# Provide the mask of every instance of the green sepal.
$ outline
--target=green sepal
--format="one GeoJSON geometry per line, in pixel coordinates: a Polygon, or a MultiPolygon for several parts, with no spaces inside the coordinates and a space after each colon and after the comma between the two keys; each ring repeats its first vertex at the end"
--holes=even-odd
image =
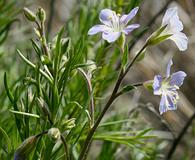
{"type": "Polygon", "coordinates": [[[122,56],[122,60],[121,67],[125,70],[128,63],[129,55],[128,45],[127,44],[123,55],[122,56]]]}
{"type": "Polygon", "coordinates": [[[167,39],[171,36],[172,36],[172,34],[168,34],[168,35],[161,36],[154,39],[150,41],[149,45],[155,45],[160,43],[161,42],[162,42],[167,39]]]}
{"type": "Polygon", "coordinates": [[[143,83],[144,88],[146,88],[148,90],[153,92],[153,80],[150,80],[143,83]]]}

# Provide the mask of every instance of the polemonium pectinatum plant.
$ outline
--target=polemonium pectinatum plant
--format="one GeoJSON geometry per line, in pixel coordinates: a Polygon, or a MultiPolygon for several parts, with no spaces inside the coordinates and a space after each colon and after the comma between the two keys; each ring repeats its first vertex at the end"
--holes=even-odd
{"type": "MultiPolygon", "coordinates": [[[[110,116],[111,121],[105,122],[102,121],[114,101],[122,95],[143,86],[145,82],[137,83],[122,83],[127,74],[131,71],[132,66],[136,64],[141,58],[142,54],[149,46],[156,45],[161,42],[170,39],[174,41],[178,47],[182,51],[187,49],[187,38],[183,32],[183,26],[178,16],[176,8],[171,8],[166,11],[162,24],[145,42],[136,53],[134,57],[129,58],[128,42],[126,36],[134,38],[134,30],[140,27],[139,23],[128,24],[133,18],[137,22],[138,7],[133,6],[129,14],[117,14],[117,12],[107,8],[102,7],[99,15],[99,19],[102,24],[93,26],[89,23],[83,24],[88,30],[85,35],[79,37],[82,33],[78,33],[78,41],[75,37],[65,37],[65,35],[72,35],[71,30],[82,28],[82,26],[78,26],[73,27],[71,23],[61,29],[57,36],[50,41],[47,38],[45,28],[46,12],[41,8],[35,13],[25,7],[24,14],[28,21],[32,23],[36,36],[36,40],[31,40],[34,55],[25,55],[24,51],[18,50],[18,54],[22,61],[27,64],[26,74],[22,77],[23,81],[18,87],[14,88],[9,87],[7,75],[4,76],[4,83],[7,95],[13,108],[10,110],[15,119],[18,136],[18,141],[22,141],[15,149],[14,156],[15,160],[24,159],[65,159],[69,160],[76,159],[83,160],[87,159],[91,145],[94,140],[99,140],[103,141],[101,153],[93,159],[101,159],[107,145],[106,154],[114,159],[115,153],[122,144],[128,146],[131,150],[135,149],[144,154],[145,157],[151,158],[152,154],[146,149],[142,148],[143,140],[153,138],[150,134],[150,128],[137,131],[127,129],[121,124],[127,121],[126,119],[120,119],[121,115],[110,116]],[[101,31],[102,39],[106,40],[95,56],[89,56],[90,50],[88,45],[90,37],[86,35],[93,35],[101,31]],[[117,44],[111,46],[114,52],[110,59],[104,62],[108,48],[107,42],[117,44]],[[115,69],[113,63],[117,63],[120,61],[119,71],[115,69]],[[110,82],[115,83],[111,93],[107,88],[113,87],[110,82]],[[113,151],[108,151],[111,147],[113,151]]],[[[167,71],[166,76],[156,75],[150,84],[155,95],[161,95],[160,108],[160,115],[169,110],[176,110],[179,99],[177,91],[182,84],[186,76],[185,72],[181,71],[171,74],[170,70],[172,62],[171,60],[167,67],[167,71]]],[[[81,18],[85,17],[87,22],[88,18],[86,15],[81,18]]]]}

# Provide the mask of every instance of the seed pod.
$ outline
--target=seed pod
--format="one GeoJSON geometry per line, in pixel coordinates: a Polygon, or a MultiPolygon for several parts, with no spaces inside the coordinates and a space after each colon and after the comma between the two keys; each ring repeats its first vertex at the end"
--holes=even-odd
{"type": "Polygon", "coordinates": [[[16,150],[14,156],[14,160],[27,160],[29,155],[32,151],[36,145],[36,144],[38,137],[36,136],[32,136],[28,138],[24,141],[23,142],[16,150]]]}
{"type": "Polygon", "coordinates": [[[36,20],[36,16],[32,11],[27,8],[23,8],[24,14],[27,19],[32,22],[34,22],[36,20]]]}

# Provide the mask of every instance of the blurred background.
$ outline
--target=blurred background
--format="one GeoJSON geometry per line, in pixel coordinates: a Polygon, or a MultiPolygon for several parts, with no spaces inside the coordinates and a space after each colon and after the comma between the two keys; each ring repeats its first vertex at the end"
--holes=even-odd
{"type": "MultiPolygon", "coordinates": [[[[120,6],[120,0],[27,0],[29,1],[22,0],[18,1],[10,0],[0,0],[0,83],[1,93],[0,100],[1,104],[0,111],[0,125],[5,126],[6,124],[10,126],[14,125],[14,121],[5,122],[11,116],[6,112],[9,107],[4,89],[3,81],[3,77],[5,70],[10,76],[9,82],[12,84],[20,80],[20,76],[25,75],[25,67],[21,66],[21,61],[16,53],[16,48],[25,51],[29,54],[33,52],[30,41],[31,38],[35,38],[32,25],[26,21],[22,13],[22,7],[29,7],[32,11],[36,11],[39,6],[43,7],[46,11],[47,15],[46,27],[47,35],[50,42],[63,25],[67,30],[66,35],[72,38],[73,44],[77,41],[76,37],[87,33],[90,27],[99,22],[98,15],[101,9],[108,7],[119,12],[123,12],[128,13],[133,6],[139,5],[140,8],[138,16],[133,20],[142,26],[128,39],[129,45],[130,56],[134,55],[138,49],[142,46],[149,35],[161,25],[162,18],[165,12],[167,7],[177,7],[180,18],[184,25],[184,30],[189,40],[188,49],[184,52],[180,52],[172,41],[164,42],[158,46],[150,47],[147,51],[145,58],[134,66],[124,80],[123,84],[142,82],[153,79],[154,75],[158,74],[165,75],[167,62],[173,57],[173,63],[172,72],[180,70],[187,72],[187,77],[179,93],[180,98],[177,111],[164,113],[163,116],[159,116],[158,106],[160,101],[160,97],[154,95],[149,91],[141,87],[133,93],[124,95],[115,102],[103,120],[105,121],[115,114],[125,114],[126,118],[132,119],[132,122],[123,127],[130,130],[137,130],[146,127],[153,128],[152,134],[158,137],[151,145],[147,140],[145,144],[152,154],[158,154],[160,159],[168,155],[171,149],[175,145],[176,149],[171,159],[184,160],[191,160],[195,159],[195,120],[193,122],[195,110],[195,52],[195,0],[139,0],[135,1],[129,0],[125,0],[125,6],[120,6]]],[[[132,152],[121,146],[116,151],[114,157],[119,160],[124,159],[133,159],[138,160],[144,159],[142,154],[135,150],[132,152]]],[[[89,42],[88,50],[87,54],[90,59],[94,60],[96,58],[96,52],[102,52],[99,48],[100,34],[94,38],[92,37],[87,38],[89,42]]],[[[106,148],[103,150],[101,149],[102,143],[97,141],[93,145],[89,159],[95,159],[96,155],[106,152],[106,148]]],[[[113,86],[107,86],[105,89],[105,96],[111,92],[113,86]]],[[[114,76],[109,80],[114,82],[114,76]]],[[[112,53],[112,48],[107,54],[112,53]]],[[[107,56],[107,61],[111,58],[107,56]]],[[[116,64],[113,68],[117,68],[116,64]]]]}

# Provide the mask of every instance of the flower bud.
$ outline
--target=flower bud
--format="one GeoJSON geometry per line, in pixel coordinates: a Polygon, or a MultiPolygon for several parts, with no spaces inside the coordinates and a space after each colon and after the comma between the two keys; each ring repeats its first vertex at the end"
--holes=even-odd
{"type": "Polygon", "coordinates": [[[32,11],[27,8],[25,8],[23,9],[25,17],[30,21],[33,22],[36,20],[36,16],[32,11]]]}
{"type": "Polygon", "coordinates": [[[44,100],[40,97],[41,98],[36,98],[37,102],[43,116],[44,117],[50,117],[50,112],[48,107],[44,100]]]}
{"type": "Polygon", "coordinates": [[[27,159],[29,155],[32,151],[36,145],[36,144],[38,137],[36,136],[32,136],[28,138],[24,141],[23,142],[17,149],[15,152],[14,156],[14,160],[25,160],[27,159]]]}
{"type": "Polygon", "coordinates": [[[50,139],[51,137],[51,140],[56,141],[58,141],[60,139],[61,135],[60,130],[57,128],[52,128],[48,130],[48,135],[50,139]]]}
{"type": "Polygon", "coordinates": [[[46,18],[46,14],[44,9],[43,8],[39,8],[37,14],[37,16],[41,22],[44,22],[46,18]]]}
{"type": "Polygon", "coordinates": [[[74,126],[75,128],[75,120],[77,119],[74,118],[70,118],[72,119],[66,120],[63,122],[64,130],[68,130],[73,128],[74,126]]]}

